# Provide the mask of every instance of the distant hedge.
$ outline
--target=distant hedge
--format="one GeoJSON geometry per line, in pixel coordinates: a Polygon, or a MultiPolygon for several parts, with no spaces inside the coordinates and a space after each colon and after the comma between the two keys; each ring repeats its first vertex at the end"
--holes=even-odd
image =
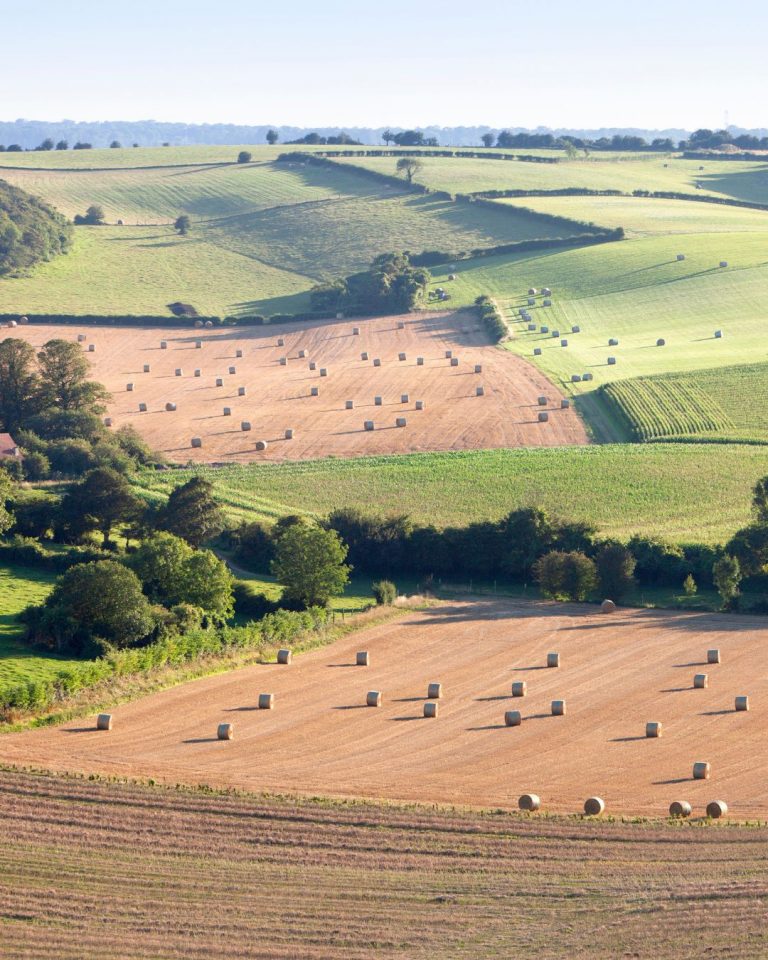
{"type": "Polygon", "coordinates": [[[475,305],[479,318],[483,323],[489,335],[494,342],[499,342],[507,336],[509,331],[506,323],[495,301],[487,295],[481,295],[475,301],[475,305]]]}
{"type": "Polygon", "coordinates": [[[439,251],[426,251],[421,254],[409,254],[410,263],[417,266],[434,266],[455,262],[512,253],[519,253],[540,250],[586,246],[618,241],[624,239],[624,229],[619,227],[614,230],[605,230],[594,233],[558,238],[525,240],[462,252],[439,251]]]}
{"type": "Polygon", "coordinates": [[[269,317],[254,315],[220,317],[216,316],[186,317],[143,315],[88,315],[66,314],[0,314],[0,323],[7,323],[12,320],[19,321],[23,315],[30,324],[51,324],[91,326],[172,326],[188,329],[200,329],[195,327],[196,322],[211,322],[214,327],[231,326],[255,326],[330,319],[336,316],[333,312],[306,312],[294,314],[277,314],[269,317]]]}
{"type": "Polygon", "coordinates": [[[485,150],[479,151],[465,150],[406,148],[376,148],[363,150],[339,150],[313,151],[312,155],[299,152],[278,155],[277,161],[284,161],[294,159],[298,157],[305,158],[309,156],[322,158],[345,157],[405,157],[487,159],[551,164],[561,162],[561,157],[545,157],[527,154],[518,154],[485,150]]]}
{"type": "Polygon", "coordinates": [[[113,559],[114,555],[109,552],[91,548],[80,548],[74,547],[62,552],[47,550],[39,541],[17,535],[9,540],[0,541],[0,563],[34,568],[56,573],[64,573],[73,565],[106,559],[113,559]]]}

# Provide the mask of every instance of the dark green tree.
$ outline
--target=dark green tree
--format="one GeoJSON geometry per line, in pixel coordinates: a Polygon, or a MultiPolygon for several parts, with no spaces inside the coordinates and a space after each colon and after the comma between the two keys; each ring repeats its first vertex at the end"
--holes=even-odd
{"type": "Polygon", "coordinates": [[[768,522],[768,477],[763,477],[758,480],[753,488],[752,508],[758,522],[768,522]]]}
{"type": "Polygon", "coordinates": [[[99,467],[89,472],[81,482],[72,487],[62,500],[61,515],[64,521],[81,530],[97,530],[101,532],[104,545],[108,547],[113,527],[118,524],[129,524],[135,522],[142,509],[142,501],[134,494],[130,485],[123,475],[112,469],[104,467],[99,467]]]}
{"type": "Polygon", "coordinates": [[[25,426],[27,420],[39,410],[39,380],[36,368],[34,348],[24,340],[13,338],[8,338],[0,342],[0,429],[12,433],[25,426]]]}
{"type": "Polygon", "coordinates": [[[481,136],[481,140],[485,148],[491,148],[494,143],[495,137],[493,133],[488,132],[481,136]]]}
{"type": "Polygon", "coordinates": [[[618,601],[622,600],[632,588],[634,584],[634,571],[636,563],[634,556],[624,545],[616,541],[609,541],[601,545],[597,553],[596,562],[600,590],[603,597],[618,601]]]}
{"type": "Polygon", "coordinates": [[[237,157],[237,164],[246,164],[252,162],[252,154],[248,151],[242,150],[244,151],[240,151],[237,157]]]}
{"type": "Polygon", "coordinates": [[[597,572],[594,562],[584,554],[576,551],[571,552],[551,551],[538,559],[534,565],[534,575],[544,596],[556,599],[582,601],[596,589],[598,583],[597,572]]]}
{"type": "Polygon", "coordinates": [[[388,146],[392,142],[394,141],[395,134],[389,129],[385,129],[381,134],[383,142],[388,146]]]}
{"type": "Polygon", "coordinates": [[[156,520],[157,528],[174,534],[196,547],[217,536],[225,527],[225,518],[221,509],[213,496],[213,485],[201,477],[193,477],[184,484],[177,487],[171,493],[167,502],[158,512],[156,520]]]}
{"type": "Polygon", "coordinates": [[[51,340],[46,343],[38,354],[41,404],[42,408],[55,407],[64,411],[86,411],[93,414],[103,412],[102,402],[109,398],[109,394],[102,385],[88,379],[90,369],[88,360],[78,344],[73,342],[61,340],[51,340]]]}
{"type": "Polygon", "coordinates": [[[724,609],[729,609],[733,607],[739,594],[739,586],[741,579],[741,572],[738,558],[725,554],[714,563],[712,574],[715,586],[722,600],[724,609]]]}
{"type": "Polygon", "coordinates": [[[269,145],[273,145],[278,142],[279,136],[278,132],[271,128],[266,135],[266,139],[269,145]]]}
{"type": "Polygon", "coordinates": [[[0,469],[0,536],[4,534],[13,524],[14,520],[14,516],[7,508],[7,503],[11,496],[12,490],[12,484],[10,476],[4,471],[0,469]]]}
{"type": "Polygon", "coordinates": [[[61,140],[56,143],[55,149],[59,151],[66,150],[68,149],[69,145],[67,140],[61,140]]]}
{"type": "Polygon", "coordinates": [[[117,140],[113,140],[110,144],[110,148],[114,149],[118,149],[122,147],[122,144],[117,140]]]}
{"type": "Polygon", "coordinates": [[[188,215],[181,215],[174,221],[174,228],[181,236],[187,235],[191,227],[191,221],[188,215]]]}
{"type": "Polygon", "coordinates": [[[397,160],[396,167],[397,173],[405,176],[408,182],[412,184],[414,176],[423,170],[424,164],[418,158],[410,157],[401,157],[397,160]]]}
{"type": "Polygon", "coordinates": [[[350,567],[344,563],[348,550],[335,531],[297,523],[284,532],[275,545],[275,558],[272,563],[272,574],[284,586],[283,600],[306,607],[327,605],[331,597],[340,595],[349,580],[350,567]]]}

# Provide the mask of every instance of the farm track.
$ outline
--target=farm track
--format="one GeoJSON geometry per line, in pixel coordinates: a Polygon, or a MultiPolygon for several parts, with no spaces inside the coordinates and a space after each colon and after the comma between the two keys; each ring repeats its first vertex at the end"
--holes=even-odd
{"type": "Polygon", "coordinates": [[[190,682],[114,708],[115,727],[108,735],[96,731],[92,720],[0,736],[0,761],[55,770],[135,777],[263,791],[515,808],[520,793],[539,793],[546,811],[577,813],[588,795],[601,795],[610,813],[664,817],[673,799],[688,799],[699,816],[712,799],[725,799],[733,819],[768,819],[768,788],[759,762],[768,732],[768,679],[757,668],[768,640],[766,618],[626,609],[608,618],[590,607],[478,600],[443,604],[372,627],[299,657],[290,667],[260,664],[190,682]],[[445,695],[436,721],[421,717],[429,681],[443,682],[445,695]],[[691,780],[694,761],[711,762],[711,780],[691,780]],[[218,742],[215,729],[221,721],[234,723],[234,740],[218,742]],[[661,739],[645,739],[645,723],[652,720],[664,723],[661,739]],[[255,709],[259,692],[275,694],[275,710],[255,709]],[[748,694],[754,707],[747,713],[734,712],[734,696],[748,694]],[[364,707],[367,690],[382,691],[382,708],[364,707]],[[504,713],[521,710],[522,726],[505,728],[504,713]],[[551,700],[566,699],[567,715],[551,717],[551,700]],[[370,651],[371,667],[354,667],[356,650],[370,651]],[[694,673],[709,673],[708,689],[692,690],[694,673]],[[717,646],[724,662],[707,667],[706,650],[717,646]],[[511,697],[511,681],[527,681],[526,697],[511,697]],[[560,669],[545,669],[547,652],[561,653],[560,669]]]}
{"type": "MultiPolygon", "coordinates": [[[[528,362],[492,346],[472,315],[430,314],[259,327],[211,329],[84,327],[94,378],[107,386],[113,396],[108,412],[115,427],[132,424],[154,449],[179,462],[231,462],[299,460],[331,456],[346,457],[429,451],[585,444],[588,436],[574,409],[560,410],[561,393],[528,362]],[[549,423],[537,423],[538,410],[548,409],[549,423]],[[460,364],[452,368],[445,349],[452,349],[460,364]],[[267,440],[267,451],[256,452],[255,442],[267,440]],[[165,402],[176,402],[177,412],[165,412],[165,402]],[[545,409],[536,404],[540,394],[549,398],[545,409]],[[202,438],[202,448],[191,448],[193,436],[202,438]],[[374,420],[376,430],[364,430],[364,420],[374,420]],[[284,440],[285,429],[295,429],[294,440],[284,440]],[[397,417],[406,417],[406,428],[395,427],[397,417]],[[241,421],[251,422],[251,432],[241,431],[241,421]],[[309,396],[311,385],[320,388],[318,397],[309,396]],[[374,406],[374,395],[383,396],[382,407],[374,406]],[[415,410],[416,399],[424,400],[424,410],[415,410]],[[485,396],[475,396],[478,384],[484,386],[485,396]],[[352,336],[353,325],[360,325],[361,335],[352,336]],[[285,337],[285,348],[277,347],[277,338],[285,337]],[[474,374],[474,364],[482,364],[482,374],[474,374]],[[147,403],[148,411],[139,413],[139,403],[147,403]],[[151,373],[142,373],[144,363],[151,364],[151,373]],[[168,350],[160,350],[160,340],[167,340],[168,350]],[[286,367],[279,364],[281,355],[289,358],[286,367]],[[346,400],[354,401],[354,409],[345,409],[346,400]],[[246,396],[238,397],[238,388],[246,387],[246,396]],[[416,365],[419,354],[425,358],[424,366],[416,365]],[[383,366],[372,367],[377,356],[383,366]],[[214,386],[220,376],[225,385],[214,386]],[[318,370],[309,370],[310,359],[318,370]]],[[[71,326],[26,326],[12,332],[38,347],[51,338],[75,339],[80,330],[71,326]]]]}
{"type": "Polygon", "coordinates": [[[764,956],[767,948],[763,901],[766,896],[764,831],[756,829],[677,829],[663,825],[603,824],[456,811],[220,795],[67,779],[5,770],[0,773],[0,814],[8,830],[0,855],[0,951],[4,957],[64,960],[170,958],[346,958],[497,957],[578,958],[653,957],[664,960],[675,958],[764,956]]]}

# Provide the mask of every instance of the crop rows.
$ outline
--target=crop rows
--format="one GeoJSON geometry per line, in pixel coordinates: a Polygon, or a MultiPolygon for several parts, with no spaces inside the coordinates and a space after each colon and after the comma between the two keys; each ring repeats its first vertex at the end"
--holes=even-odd
{"type": "Polygon", "coordinates": [[[704,433],[715,433],[727,430],[731,425],[727,416],[717,403],[690,378],[638,378],[633,380],[617,381],[602,388],[605,399],[616,408],[618,414],[628,425],[633,439],[643,441],[682,436],[692,436],[704,433]]]}

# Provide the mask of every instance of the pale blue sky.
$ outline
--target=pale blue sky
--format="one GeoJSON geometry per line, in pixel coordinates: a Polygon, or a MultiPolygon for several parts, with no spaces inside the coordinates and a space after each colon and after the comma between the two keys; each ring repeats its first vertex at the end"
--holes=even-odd
{"type": "Polygon", "coordinates": [[[754,0],[644,0],[640,3],[600,0],[466,0],[455,2],[387,0],[377,4],[344,0],[224,0],[0,0],[0,119],[80,120],[131,119],[342,126],[415,125],[568,126],[721,127],[726,109],[731,123],[746,127],[768,126],[764,94],[768,72],[765,51],[768,4],[754,0]]]}

